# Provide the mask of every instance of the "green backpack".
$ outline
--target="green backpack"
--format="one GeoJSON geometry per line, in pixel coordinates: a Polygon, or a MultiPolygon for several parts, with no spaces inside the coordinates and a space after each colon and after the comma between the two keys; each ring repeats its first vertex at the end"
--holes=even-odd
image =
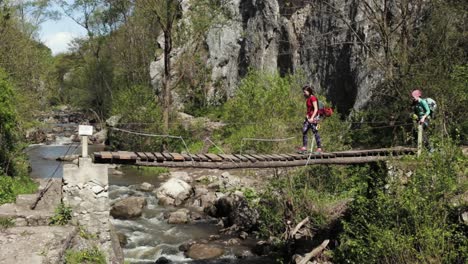
{"type": "Polygon", "coordinates": [[[435,118],[435,113],[437,108],[437,104],[435,100],[431,98],[427,98],[423,99],[425,100],[429,107],[430,111],[430,116],[431,118],[435,118]]]}

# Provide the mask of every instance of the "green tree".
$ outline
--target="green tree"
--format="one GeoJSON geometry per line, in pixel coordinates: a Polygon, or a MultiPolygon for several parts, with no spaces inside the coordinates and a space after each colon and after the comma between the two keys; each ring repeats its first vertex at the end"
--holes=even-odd
{"type": "Polygon", "coordinates": [[[6,73],[0,68],[0,170],[0,174],[12,175],[16,174],[14,161],[13,161],[17,142],[18,144],[18,135],[19,133],[17,115],[14,105],[15,99],[15,94],[12,86],[7,77],[6,73]]]}

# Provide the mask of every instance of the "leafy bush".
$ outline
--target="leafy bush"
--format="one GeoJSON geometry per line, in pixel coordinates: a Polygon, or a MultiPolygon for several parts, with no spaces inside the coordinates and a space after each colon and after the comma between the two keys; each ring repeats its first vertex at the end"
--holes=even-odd
{"type": "Polygon", "coordinates": [[[346,207],[347,201],[357,193],[363,192],[364,187],[371,170],[368,166],[340,167],[331,166],[320,165],[303,169],[298,169],[289,173],[286,177],[276,178],[270,181],[266,189],[259,193],[260,201],[257,208],[259,210],[261,218],[261,233],[265,236],[279,236],[286,230],[285,219],[289,217],[293,224],[297,224],[306,217],[309,216],[312,223],[312,228],[317,229],[324,229],[339,217],[346,207]]]}
{"type": "Polygon", "coordinates": [[[72,218],[72,211],[71,207],[66,206],[62,203],[60,203],[60,205],[55,209],[55,213],[54,216],[51,217],[49,223],[51,225],[66,225],[72,218]]]}
{"type": "Polygon", "coordinates": [[[78,251],[68,250],[66,252],[65,259],[65,263],[68,264],[105,264],[106,262],[105,256],[103,252],[102,252],[96,247],[91,248],[93,249],[87,249],[78,251]]]}
{"type": "Polygon", "coordinates": [[[16,174],[15,167],[15,163],[13,160],[15,156],[14,153],[16,149],[16,144],[18,141],[19,135],[18,123],[16,111],[14,104],[16,99],[15,93],[12,85],[9,81],[5,72],[0,67],[0,171],[5,174],[12,176],[16,174]]]}
{"type": "Polygon", "coordinates": [[[304,109],[300,105],[304,104],[301,100],[302,93],[300,84],[292,77],[281,78],[278,73],[271,74],[251,71],[241,83],[234,97],[229,100],[225,105],[223,118],[228,124],[225,130],[226,143],[233,152],[239,152],[243,146],[244,150],[254,149],[259,152],[265,152],[271,149],[277,150],[282,147],[284,148],[289,145],[291,150],[291,142],[275,144],[250,141],[242,142],[242,138],[284,138],[294,136],[298,136],[299,128],[304,117],[304,109]]]}
{"type": "MultiPolygon", "coordinates": [[[[289,152],[302,145],[302,126],[305,116],[305,102],[302,92],[303,81],[300,75],[282,77],[277,73],[266,73],[252,70],[241,83],[234,97],[226,102],[223,112],[223,119],[227,124],[219,138],[223,140],[224,145],[231,152],[250,151],[268,153],[284,151],[289,152]],[[244,138],[257,138],[280,139],[294,137],[294,140],[271,142],[248,141],[244,138]]],[[[334,133],[338,131],[342,132],[347,130],[338,113],[320,123],[324,147],[331,149],[342,149],[347,139],[344,133],[334,133]]],[[[320,100],[325,101],[320,95],[320,100]]]]}
{"type": "Polygon", "coordinates": [[[351,206],[348,218],[343,223],[344,232],[340,236],[340,244],[335,255],[337,261],[347,263],[465,263],[468,259],[468,242],[466,238],[467,227],[459,222],[458,209],[453,206],[453,199],[459,194],[468,191],[466,180],[463,175],[466,171],[467,160],[454,144],[447,144],[440,152],[428,157],[423,157],[417,165],[406,186],[402,186],[401,181],[389,185],[385,170],[369,178],[369,183],[366,192],[356,196],[351,206]]]}
{"type": "MultiPolygon", "coordinates": [[[[161,109],[156,103],[154,93],[150,87],[138,85],[134,85],[129,88],[121,88],[115,95],[112,105],[111,115],[121,115],[121,119],[119,127],[125,129],[145,133],[158,134],[162,131],[161,127],[162,117],[161,109]]],[[[109,140],[113,148],[122,150],[126,149],[130,150],[153,151],[156,149],[150,149],[155,145],[162,144],[162,138],[152,138],[131,134],[111,130],[110,136],[109,140]]]]}
{"type": "Polygon", "coordinates": [[[38,184],[33,181],[29,177],[25,176],[9,177],[11,176],[0,175],[0,204],[8,203],[12,203],[16,200],[16,196],[20,194],[26,194],[33,193],[37,190],[38,184]]]}

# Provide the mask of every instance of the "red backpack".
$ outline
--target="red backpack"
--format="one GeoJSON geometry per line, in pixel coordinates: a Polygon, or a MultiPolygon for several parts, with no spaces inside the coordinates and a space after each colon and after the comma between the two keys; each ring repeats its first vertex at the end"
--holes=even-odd
{"type": "Polygon", "coordinates": [[[318,106],[319,110],[318,110],[320,115],[325,117],[329,117],[333,115],[333,108],[329,107],[325,107],[321,101],[318,101],[318,106]]]}

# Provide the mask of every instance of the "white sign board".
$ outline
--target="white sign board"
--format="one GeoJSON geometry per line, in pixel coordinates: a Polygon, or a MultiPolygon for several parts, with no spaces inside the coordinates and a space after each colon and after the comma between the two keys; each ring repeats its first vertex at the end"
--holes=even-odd
{"type": "Polygon", "coordinates": [[[79,125],[79,135],[82,136],[92,136],[93,134],[93,126],[81,125],[79,125]]]}

